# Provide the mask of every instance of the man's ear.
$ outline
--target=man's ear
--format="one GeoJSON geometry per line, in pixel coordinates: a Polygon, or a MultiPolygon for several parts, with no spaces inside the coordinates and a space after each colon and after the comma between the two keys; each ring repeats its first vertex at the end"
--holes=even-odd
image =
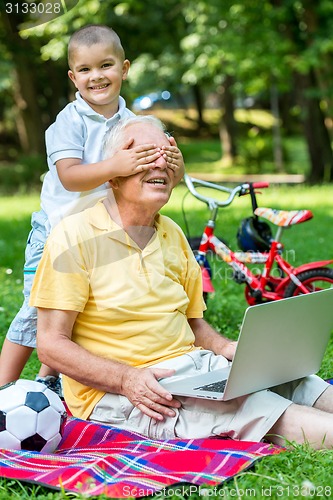
{"type": "Polygon", "coordinates": [[[119,185],[119,179],[117,176],[116,178],[110,179],[109,182],[111,188],[114,189],[118,189],[119,185]]]}

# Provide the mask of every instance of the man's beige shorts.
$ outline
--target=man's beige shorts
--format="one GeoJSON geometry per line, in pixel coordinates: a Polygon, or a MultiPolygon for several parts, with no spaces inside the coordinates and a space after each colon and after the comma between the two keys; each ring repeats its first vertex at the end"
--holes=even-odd
{"type": "MultiPolygon", "coordinates": [[[[302,379],[275,387],[270,390],[264,390],[226,402],[185,397],[177,397],[183,405],[176,412],[175,417],[166,417],[164,421],[157,422],[145,415],[130,403],[128,399],[123,396],[112,394],[105,394],[96,406],[90,416],[90,420],[139,433],[153,439],[192,438],[203,438],[216,435],[242,440],[259,441],[265,436],[274,424],[292,402],[311,407],[329,385],[317,376],[313,375],[302,379]]],[[[202,373],[227,366],[227,362],[224,357],[215,355],[209,351],[200,350],[154,365],[154,367],[177,369],[177,377],[182,371],[189,375],[202,373]]]]}

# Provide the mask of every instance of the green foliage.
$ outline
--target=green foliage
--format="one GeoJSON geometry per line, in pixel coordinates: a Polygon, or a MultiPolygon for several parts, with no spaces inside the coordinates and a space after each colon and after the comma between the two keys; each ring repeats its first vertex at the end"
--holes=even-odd
{"type": "Polygon", "coordinates": [[[327,75],[327,59],[332,56],[331,24],[333,16],[333,9],[330,0],[322,0],[313,6],[294,0],[273,5],[267,0],[256,2],[246,0],[242,2],[213,0],[185,1],[127,0],[121,3],[117,0],[100,1],[96,0],[82,0],[65,14],[43,25],[22,32],[22,37],[39,39],[41,43],[41,54],[44,61],[65,59],[68,37],[75,30],[91,21],[108,24],[118,31],[123,41],[127,55],[132,61],[143,56],[147,64],[143,68],[141,64],[134,64],[133,84],[139,82],[140,87],[147,78],[148,87],[153,74],[157,85],[179,85],[180,81],[192,85],[199,82],[216,86],[222,82],[226,74],[236,76],[236,88],[254,94],[267,89],[273,74],[280,90],[290,89],[293,82],[291,76],[294,70],[304,73],[315,67],[327,75]],[[155,37],[157,26],[159,35],[155,37]]]}
{"type": "MultiPolygon", "coordinates": [[[[184,157],[186,168],[189,173],[228,175],[249,175],[254,173],[271,174],[275,171],[272,140],[269,130],[272,124],[272,117],[269,112],[258,109],[238,109],[236,115],[237,121],[241,130],[239,138],[239,154],[233,165],[227,167],[223,165],[221,160],[222,156],[221,144],[217,136],[217,132],[220,115],[217,110],[206,110],[204,117],[210,125],[213,134],[212,138],[206,138],[205,133],[200,137],[197,132],[194,110],[165,110],[152,110],[154,114],[164,121],[168,129],[175,137],[184,157]]],[[[21,193],[36,191],[41,191],[41,180],[47,168],[46,161],[42,155],[22,155],[16,160],[17,155],[8,148],[8,161],[0,162],[0,194],[21,193]]],[[[305,143],[301,136],[293,136],[283,139],[283,150],[284,172],[295,174],[307,174],[309,170],[309,161],[305,143]]]]}
{"type": "MultiPolygon", "coordinates": [[[[16,143],[15,128],[22,144],[23,139],[22,124],[12,113],[13,107],[20,117],[28,121],[28,115],[23,112],[24,106],[31,108],[32,116],[41,115],[45,128],[68,100],[66,49],[69,37],[76,29],[91,22],[108,24],[118,32],[123,42],[126,54],[133,64],[123,92],[130,106],[133,99],[143,93],[167,88],[175,95],[184,89],[190,94],[193,87],[200,88],[205,98],[211,91],[218,97],[223,95],[226,77],[234,82],[230,90],[236,101],[250,95],[270,106],[270,90],[273,85],[277,89],[283,110],[282,120],[289,130],[305,121],[307,114],[317,121],[312,123],[313,129],[331,128],[333,75],[332,68],[333,46],[331,32],[333,9],[331,0],[321,0],[315,3],[295,0],[280,2],[246,0],[242,2],[213,0],[133,0],[117,1],[84,0],[63,2],[65,14],[34,28],[22,30],[20,34],[29,60],[29,70],[23,79],[30,90],[30,102],[25,103],[14,83],[17,79],[15,75],[22,67],[16,46],[11,43],[11,34],[6,23],[0,19],[0,50],[3,55],[0,76],[0,111],[4,130],[16,143]],[[311,112],[311,105],[321,109],[323,115],[311,112]],[[295,93],[295,75],[302,81],[295,93]]],[[[332,156],[328,139],[324,140],[324,134],[319,133],[314,141],[313,151],[327,151],[322,157],[312,152],[311,181],[331,180],[332,156]]],[[[248,143],[249,160],[258,164],[264,162],[269,148],[269,140],[258,137],[248,143]]],[[[311,147],[308,129],[306,139],[311,147]]],[[[41,151],[40,145],[33,150],[41,151]]],[[[38,125],[36,134],[41,132],[38,125]]]]}
{"type": "Polygon", "coordinates": [[[4,162],[0,163],[0,194],[5,194],[21,192],[30,192],[41,188],[41,179],[47,168],[46,159],[44,156],[36,155],[20,155],[15,162],[4,162]]]}
{"type": "Polygon", "coordinates": [[[273,145],[271,136],[267,137],[259,133],[259,130],[253,127],[249,132],[248,137],[243,146],[245,150],[240,152],[240,153],[246,163],[255,163],[259,172],[261,171],[261,166],[263,161],[271,158],[272,155],[273,145]]]}
{"type": "MultiPolygon", "coordinates": [[[[244,140],[240,141],[239,150],[239,155],[242,163],[248,167],[248,173],[263,173],[263,167],[266,162],[272,162],[273,148],[273,140],[271,134],[260,130],[258,127],[253,126],[248,131],[247,137],[244,140]]],[[[287,149],[283,148],[283,158],[286,165],[288,161],[286,150],[287,149]]]]}

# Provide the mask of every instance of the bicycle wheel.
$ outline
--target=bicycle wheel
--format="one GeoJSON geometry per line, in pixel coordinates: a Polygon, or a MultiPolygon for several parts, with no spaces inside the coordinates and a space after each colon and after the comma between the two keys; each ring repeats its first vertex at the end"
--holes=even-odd
{"type": "MultiPolygon", "coordinates": [[[[316,269],[311,269],[307,271],[300,273],[297,277],[307,289],[311,292],[322,290],[328,288],[333,287],[333,269],[329,268],[320,268],[316,269]]],[[[294,296],[299,295],[303,293],[296,284],[292,282],[286,287],[284,295],[285,298],[294,296]]]]}

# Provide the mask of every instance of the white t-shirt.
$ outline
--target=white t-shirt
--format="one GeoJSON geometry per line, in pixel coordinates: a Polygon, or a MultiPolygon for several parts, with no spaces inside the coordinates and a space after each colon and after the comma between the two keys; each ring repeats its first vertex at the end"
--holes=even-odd
{"type": "Polygon", "coordinates": [[[55,122],[47,129],[45,134],[47,157],[49,170],[44,179],[41,194],[41,206],[48,218],[47,231],[65,216],[82,210],[94,204],[99,199],[105,196],[107,186],[103,185],[93,190],[82,192],[67,191],[59,180],[55,163],[59,160],[66,158],[76,158],[85,164],[95,163],[103,159],[103,146],[106,133],[122,118],[135,115],[126,107],[125,100],[119,96],[119,105],[117,113],[112,117],[108,119],[94,111],[77,92],[75,101],[71,102],[58,114],[55,122]]]}

